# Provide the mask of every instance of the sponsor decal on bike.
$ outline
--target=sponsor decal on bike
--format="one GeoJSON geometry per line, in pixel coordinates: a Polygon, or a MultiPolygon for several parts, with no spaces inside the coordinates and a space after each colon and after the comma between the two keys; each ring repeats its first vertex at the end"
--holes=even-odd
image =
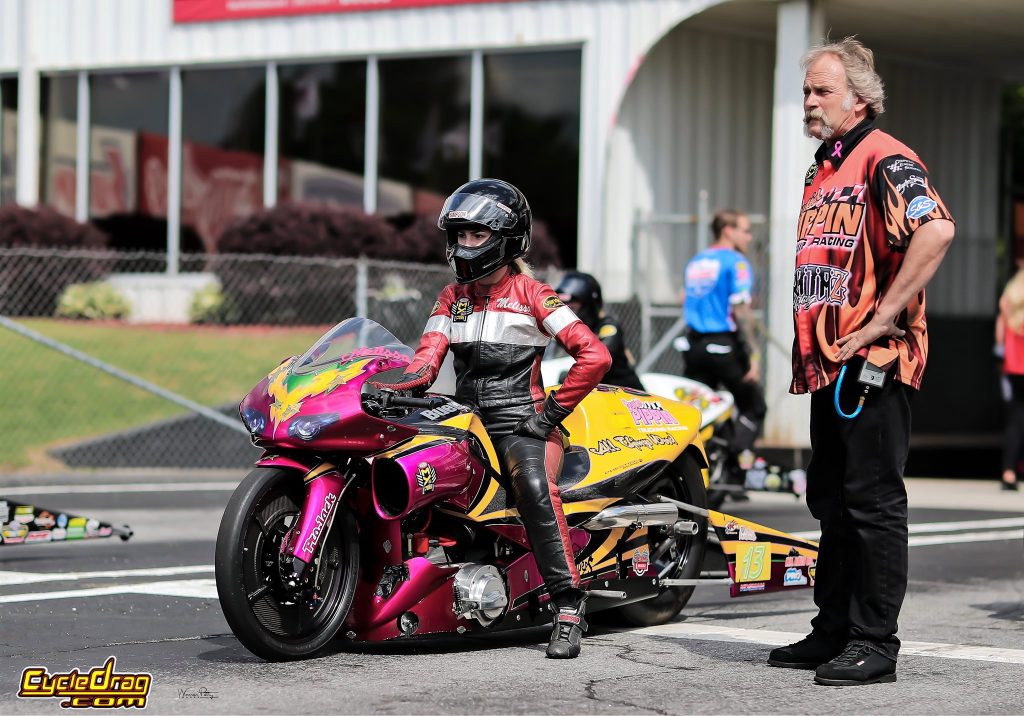
{"type": "Polygon", "coordinates": [[[74,517],[69,520],[67,531],[67,539],[70,540],[81,539],[85,536],[86,524],[86,519],[83,517],[74,517]]]}
{"type": "Polygon", "coordinates": [[[788,556],[785,561],[785,567],[811,567],[815,565],[815,558],[804,556],[788,556]]]}
{"type": "Polygon", "coordinates": [[[650,557],[649,546],[644,545],[635,549],[632,558],[632,567],[637,576],[643,576],[648,570],[650,562],[650,557]]]}
{"type": "Polygon", "coordinates": [[[768,581],[771,575],[771,555],[766,544],[740,544],[736,552],[735,571],[735,581],[739,583],[768,581]]]}
{"type": "Polygon", "coordinates": [[[453,322],[465,323],[473,312],[473,305],[468,297],[460,297],[451,307],[451,317],[453,322]]]}
{"type": "Polygon", "coordinates": [[[420,411],[422,416],[430,420],[438,420],[447,415],[459,412],[462,408],[457,404],[450,402],[448,402],[434,409],[420,411]]]}
{"type": "Polygon", "coordinates": [[[810,586],[813,586],[815,583],[816,567],[816,563],[815,565],[810,566],[807,570],[809,581],[810,586]]]}
{"type": "Polygon", "coordinates": [[[622,450],[609,439],[600,439],[596,447],[587,448],[589,452],[595,455],[604,455],[616,452],[620,452],[622,450]]]}
{"type": "Polygon", "coordinates": [[[738,584],[740,593],[751,592],[760,592],[765,590],[765,582],[759,582],[757,583],[748,583],[738,584]]]}
{"type": "Polygon", "coordinates": [[[632,419],[638,427],[648,427],[654,425],[679,425],[678,420],[662,406],[661,402],[654,400],[623,400],[622,402],[629,411],[632,419]]]}
{"type": "Polygon", "coordinates": [[[19,523],[26,524],[33,521],[34,517],[34,507],[30,506],[19,506],[15,508],[15,512],[13,520],[14,523],[19,523]]]}
{"type": "Polygon", "coordinates": [[[146,707],[152,681],[152,674],[146,672],[116,673],[116,656],[110,656],[102,666],[92,668],[85,674],[76,669],[66,673],[60,672],[49,673],[48,667],[28,667],[23,670],[18,698],[62,698],[61,708],[135,708],[142,709],[146,707]]]}
{"type": "Polygon", "coordinates": [[[791,567],[785,570],[783,581],[783,586],[787,587],[794,586],[804,586],[808,584],[808,579],[800,569],[795,567],[791,567]]]}
{"type": "Polygon", "coordinates": [[[29,531],[25,538],[25,543],[36,542],[47,542],[52,540],[52,533],[48,530],[29,531]]]}
{"type": "Polygon", "coordinates": [[[321,510],[314,520],[314,526],[302,548],[305,552],[310,553],[314,552],[320,537],[327,524],[329,524],[330,518],[338,497],[329,491],[325,497],[324,504],[321,510]]]}
{"type": "Polygon", "coordinates": [[[6,526],[0,529],[0,535],[2,535],[4,542],[8,544],[18,544],[23,543],[28,532],[28,528],[20,523],[13,521],[6,526]]]}
{"type": "Polygon", "coordinates": [[[738,535],[739,540],[742,541],[757,542],[757,536],[754,530],[746,526],[740,525],[738,535]]]}
{"type": "Polygon", "coordinates": [[[627,448],[641,451],[645,449],[654,450],[655,446],[660,445],[678,445],[678,442],[667,432],[663,437],[654,433],[649,433],[646,438],[638,439],[627,436],[615,436],[615,441],[627,448]]]}
{"type": "Polygon", "coordinates": [[[5,501],[0,501],[0,525],[4,524],[9,521],[10,517],[9,504],[5,501]]]}
{"type": "Polygon", "coordinates": [[[436,480],[436,471],[429,463],[422,462],[418,464],[416,476],[417,482],[423,495],[434,491],[436,480]]]}
{"type": "Polygon", "coordinates": [[[731,520],[727,522],[723,529],[726,534],[736,534],[738,530],[738,525],[736,520],[731,520]]]}
{"type": "MultiPolygon", "coordinates": [[[[592,573],[593,569],[593,560],[591,556],[588,556],[577,563],[577,571],[580,576],[586,576],[592,573]]],[[[528,579],[528,572],[526,576],[528,579]]]]}
{"type": "Polygon", "coordinates": [[[49,529],[55,526],[56,520],[53,514],[44,510],[35,516],[35,520],[34,521],[37,527],[44,529],[49,529]]]}
{"type": "Polygon", "coordinates": [[[268,393],[274,400],[270,408],[270,416],[275,432],[280,424],[294,416],[299,412],[305,399],[331,393],[340,386],[345,384],[362,373],[365,366],[375,358],[362,358],[343,361],[313,373],[294,375],[289,374],[290,362],[281,365],[268,376],[268,393]]]}

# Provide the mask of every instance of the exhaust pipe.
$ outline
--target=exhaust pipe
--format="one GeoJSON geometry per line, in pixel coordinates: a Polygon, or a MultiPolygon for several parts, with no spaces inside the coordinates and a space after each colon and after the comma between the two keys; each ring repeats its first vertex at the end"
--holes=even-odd
{"type": "Polygon", "coordinates": [[[609,507],[589,519],[580,526],[586,529],[605,529],[628,526],[638,524],[645,526],[674,525],[679,519],[677,508],[671,504],[628,504],[609,507]]]}

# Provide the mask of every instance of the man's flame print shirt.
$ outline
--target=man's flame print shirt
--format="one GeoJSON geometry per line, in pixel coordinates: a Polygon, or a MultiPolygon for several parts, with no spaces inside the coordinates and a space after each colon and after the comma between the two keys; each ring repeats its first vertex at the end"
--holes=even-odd
{"type": "MultiPolygon", "coordinates": [[[[834,382],[839,371],[837,340],[866,326],[899,271],[913,233],[928,220],[952,218],[929,180],[926,168],[913,151],[866,120],[842,136],[825,141],[815,154],[816,161],[807,172],[798,228],[793,303],[795,330],[792,393],[814,392],[834,382]]],[[[922,290],[895,321],[905,332],[904,337],[885,337],[858,353],[886,370],[894,368],[894,379],[919,389],[928,351],[925,312],[925,294],[922,290]]]]}

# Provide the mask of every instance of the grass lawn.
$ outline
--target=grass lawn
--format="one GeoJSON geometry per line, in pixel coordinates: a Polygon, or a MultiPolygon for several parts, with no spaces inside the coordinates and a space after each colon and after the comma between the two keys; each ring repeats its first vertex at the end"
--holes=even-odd
{"type": "MultiPolygon", "coordinates": [[[[182,414],[186,411],[162,398],[125,383],[112,376],[0,327],[0,468],[46,466],[45,446],[75,441],[182,414]]],[[[305,351],[326,328],[221,328],[190,326],[137,327],[110,323],[96,323],[35,319],[21,322],[29,328],[201,404],[215,406],[237,401],[284,358],[305,351]]]]}

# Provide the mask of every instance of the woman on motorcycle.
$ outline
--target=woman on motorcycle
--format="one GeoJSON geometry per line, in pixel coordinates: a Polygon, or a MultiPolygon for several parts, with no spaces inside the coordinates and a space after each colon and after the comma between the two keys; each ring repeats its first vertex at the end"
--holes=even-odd
{"type": "Polygon", "coordinates": [[[449,348],[454,354],[457,399],[476,405],[495,445],[504,475],[510,479],[520,516],[557,615],[546,655],[551,658],[574,658],[580,653],[585,595],[582,591],[557,484],[564,453],[563,436],[558,426],[596,385],[612,363],[608,351],[594,333],[565,305],[550,287],[536,280],[522,257],[530,247],[532,215],[525,196],[512,184],[492,178],[467,182],[446,199],[437,226],[447,233],[447,258],[457,280],[443,289],[435,303],[412,362],[397,383],[374,385],[397,390],[424,390],[435,380],[449,348]],[[541,356],[553,337],[577,360],[559,389],[545,399],[540,370],[541,356]]]}

